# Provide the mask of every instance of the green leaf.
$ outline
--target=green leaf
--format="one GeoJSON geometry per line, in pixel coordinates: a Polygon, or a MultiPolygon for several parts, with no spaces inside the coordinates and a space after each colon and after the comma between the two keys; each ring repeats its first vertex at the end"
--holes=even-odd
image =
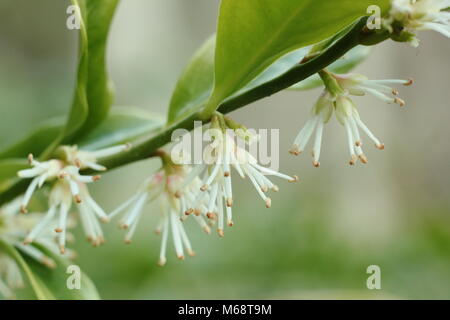
{"type": "Polygon", "coordinates": [[[220,8],[215,59],[215,81],[213,93],[206,107],[206,112],[211,112],[225,99],[241,89],[271,64],[285,54],[296,49],[317,43],[330,37],[344,28],[360,17],[366,15],[368,6],[373,5],[379,5],[383,12],[389,7],[389,0],[341,0],[337,1],[321,0],[285,0],[281,1],[265,0],[223,0],[220,8]]]}
{"type": "Polygon", "coordinates": [[[63,136],[63,142],[75,141],[80,136],[89,132],[97,126],[107,115],[113,99],[111,84],[106,67],[106,46],[109,28],[118,2],[118,0],[72,0],[73,4],[79,6],[81,11],[82,21],[79,37],[79,59],[77,81],[73,103],[66,125],[63,136]]]}
{"type": "Polygon", "coordinates": [[[29,165],[26,159],[18,159],[14,158],[12,159],[8,159],[0,160],[0,192],[7,189],[18,180],[17,173],[18,171],[29,167],[29,165]]]}
{"type": "Polygon", "coordinates": [[[177,83],[171,98],[168,114],[168,123],[172,123],[177,119],[193,111],[196,111],[202,107],[211,94],[214,82],[214,61],[215,39],[215,35],[213,35],[205,41],[205,42],[195,54],[183,72],[177,83]]]}
{"type": "Polygon", "coordinates": [[[0,153],[0,159],[11,158],[26,158],[30,152],[35,155],[40,155],[57,137],[61,132],[64,123],[62,118],[55,118],[44,122],[31,132],[24,137],[18,142],[8,147],[0,153]]]}
{"type": "MultiPolygon", "coordinates": [[[[210,36],[195,54],[183,72],[178,81],[171,100],[168,117],[168,123],[170,124],[181,118],[201,109],[208,100],[214,85],[214,64],[215,36],[210,36]]],[[[302,60],[307,53],[310,47],[306,47],[287,54],[269,67],[255,79],[248,84],[235,95],[241,94],[284,73],[302,60]]]]}
{"type": "MultiPolygon", "coordinates": [[[[334,73],[340,74],[349,72],[350,71],[364,61],[368,56],[370,52],[370,47],[364,46],[357,46],[331,65],[326,69],[334,73]]],[[[324,85],[318,74],[316,74],[310,77],[291,87],[290,90],[305,90],[314,88],[324,85]]]]}
{"type": "Polygon", "coordinates": [[[17,249],[11,245],[6,241],[0,237],[0,248],[7,254],[16,261],[16,262],[22,270],[26,276],[36,295],[39,300],[54,300],[55,298],[51,292],[38,276],[34,274],[29,266],[17,249]]]}
{"type": "Polygon", "coordinates": [[[57,299],[72,300],[96,300],[101,299],[93,282],[85,273],[81,272],[80,285],[80,289],[68,289],[67,284],[67,279],[71,274],[67,272],[67,268],[71,265],[77,265],[74,262],[69,260],[63,256],[55,253],[38,244],[33,245],[56,262],[56,268],[51,269],[39,263],[32,259],[27,259],[30,269],[41,279],[45,280],[45,285],[49,290],[57,299]]]}
{"type": "Polygon", "coordinates": [[[131,142],[143,136],[150,134],[164,125],[164,118],[160,115],[136,108],[128,107],[114,107],[106,119],[96,128],[86,136],[79,141],[78,144],[82,149],[89,150],[94,150],[118,144],[131,142]]]}

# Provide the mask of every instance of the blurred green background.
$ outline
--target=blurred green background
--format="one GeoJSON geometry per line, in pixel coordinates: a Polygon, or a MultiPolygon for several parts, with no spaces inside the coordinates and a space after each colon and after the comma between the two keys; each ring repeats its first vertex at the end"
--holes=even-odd
{"type": "MultiPolygon", "coordinates": [[[[450,152],[448,140],[450,136],[450,91],[448,85],[450,42],[436,33],[422,33],[420,48],[389,42],[376,47],[368,60],[356,70],[372,78],[415,78],[414,87],[399,88],[408,105],[403,109],[382,103],[370,97],[357,99],[361,115],[368,125],[387,144],[384,152],[366,146],[369,164],[349,168],[344,129],[334,121],[326,127],[320,169],[313,168],[308,156],[292,157],[287,152],[295,136],[306,121],[310,108],[321,91],[283,92],[233,113],[233,118],[253,128],[280,128],[280,162],[282,172],[300,175],[302,183],[292,184],[277,181],[282,192],[272,195],[273,207],[267,211],[248,181],[235,180],[235,227],[227,229],[224,240],[202,234],[192,220],[188,223],[188,230],[197,255],[182,262],[176,259],[171,246],[167,267],[156,267],[160,240],[153,232],[157,208],[149,205],[131,246],[123,244],[123,233],[114,222],[106,226],[107,244],[99,248],[93,248],[83,241],[79,230],[75,231],[78,240],[73,246],[79,253],[77,263],[95,282],[103,299],[189,299],[212,298],[230,299],[253,298],[450,298],[450,152]],[[382,290],[366,289],[366,267],[380,265],[382,276],[382,290]]],[[[1,0],[0,8],[0,149],[12,143],[41,121],[51,116],[66,114],[70,106],[76,70],[77,34],[65,28],[67,0],[1,0]]],[[[136,106],[165,114],[177,77],[194,51],[215,29],[218,0],[130,0],[120,3],[111,31],[108,57],[110,70],[116,87],[116,104],[136,106]]],[[[145,174],[151,174],[159,165],[155,159],[112,171],[92,188],[95,198],[108,211],[130,196],[145,174]]]]}

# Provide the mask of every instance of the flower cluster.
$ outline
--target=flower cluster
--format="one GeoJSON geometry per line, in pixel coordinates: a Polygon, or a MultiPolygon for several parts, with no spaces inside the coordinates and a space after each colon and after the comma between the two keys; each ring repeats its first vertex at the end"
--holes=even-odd
{"type": "MultiPolygon", "coordinates": [[[[168,158],[164,157],[164,163],[163,168],[143,182],[141,186],[133,196],[113,211],[108,217],[112,218],[121,212],[125,212],[119,224],[121,228],[129,230],[125,237],[125,243],[130,243],[144,209],[145,204],[151,202],[156,202],[160,206],[159,219],[155,232],[162,235],[160,254],[158,265],[163,266],[166,262],[166,255],[169,233],[171,233],[177,257],[183,261],[185,250],[190,257],[195,255],[181,220],[182,214],[187,198],[193,190],[192,185],[181,188],[185,177],[188,173],[189,167],[185,166],[180,166],[172,164],[168,158]],[[182,189],[185,194],[180,194],[182,189]]],[[[209,228],[203,219],[200,216],[197,220],[206,232],[209,232],[209,228]]]]}
{"type": "Polygon", "coordinates": [[[95,247],[99,245],[105,240],[98,220],[108,222],[108,217],[104,211],[91,196],[86,184],[100,180],[100,175],[89,176],[80,174],[80,170],[87,169],[104,171],[106,168],[98,164],[97,160],[129,149],[130,145],[120,145],[96,151],[86,151],[80,150],[75,146],[63,146],[56,152],[61,157],[41,162],[34,159],[33,155],[29,155],[28,160],[32,168],[19,171],[17,176],[32,179],[20,204],[20,212],[26,213],[28,204],[35,190],[42,187],[46,182],[52,186],[49,196],[49,208],[43,219],[27,234],[24,244],[29,244],[39,237],[44,229],[58,216],[56,226],[54,230],[58,235],[58,241],[60,252],[65,253],[66,233],[68,214],[74,201],[77,205],[83,228],[87,238],[95,247]]]}
{"type": "Polygon", "coordinates": [[[403,34],[407,36],[407,40],[412,46],[416,47],[419,45],[419,41],[415,35],[415,30],[432,30],[440,33],[447,37],[450,37],[450,13],[448,10],[450,7],[450,0],[393,0],[391,6],[388,18],[384,20],[384,25],[390,32],[394,32],[395,27],[399,26],[403,34]]]}
{"type": "Polygon", "coordinates": [[[378,149],[383,150],[385,145],[371,132],[367,126],[361,119],[356,106],[349,96],[352,95],[361,96],[370,94],[386,103],[395,103],[401,106],[405,105],[405,101],[398,97],[398,91],[390,86],[397,84],[408,86],[412,84],[412,80],[370,80],[363,75],[355,74],[338,75],[323,71],[321,75],[326,87],[324,91],[312,109],[312,115],[295,139],[294,143],[290,151],[291,154],[298,155],[303,152],[313,133],[315,133],[315,139],[312,153],[314,166],[319,168],[320,164],[319,160],[321,150],[323,129],[334,113],[340,124],[344,126],[347,134],[347,140],[350,156],[350,165],[354,165],[359,159],[363,164],[369,161],[362,150],[362,141],[359,130],[362,130],[373,142],[378,149]]]}
{"type": "Polygon", "coordinates": [[[212,141],[204,150],[202,163],[192,166],[188,164],[176,164],[170,156],[161,151],[159,155],[163,162],[163,168],[144,182],[135,195],[121,205],[108,216],[112,218],[121,212],[126,211],[120,223],[121,228],[129,229],[124,241],[129,243],[135,230],[145,204],[151,201],[159,201],[161,206],[160,219],[157,230],[162,236],[159,265],[164,265],[166,261],[166,251],[169,231],[171,232],[176,254],[179,259],[184,259],[184,248],[189,255],[195,255],[182,223],[190,217],[194,218],[200,226],[207,234],[211,233],[211,227],[216,226],[219,236],[224,237],[224,225],[233,226],[232,207],[234,203],[232,191],[232,167],[243,178],[248,177],[267,207],[271,207],[271,200],[266,194],[269,190],[278,191],[278,187],[269,180],[265,175],[273,175],[291,182],[299,181],[297,176],[291,177],[260,165],[252,155],[237,144],[227,129],[231,130],[222,116],[218,115],[212,118],[211,126],[208,132],[212,141]]]}

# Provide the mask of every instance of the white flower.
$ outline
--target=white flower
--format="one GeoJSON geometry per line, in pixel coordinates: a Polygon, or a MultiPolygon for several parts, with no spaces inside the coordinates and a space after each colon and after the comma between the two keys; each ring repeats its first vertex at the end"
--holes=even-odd
{"type": "Polygon", "coordinates": [[[89,151],[79,150],[77,146],[62,146],[60,150],[64,153],[64,157],[67,163],[71,164],[76,166],[82,170],[88,168],[98,171],[106,171],[107,168],[97,163],[99,159],[108,157],[128,150],[131,148],[131,144],[122,144],[124,145],[119,145],[94,151],[89,151]]]}
{"type": "MultiPolygon", "coordinates": [[[[186,200],[182,192],[189,193],[189,187],[181,187],[189,168],[186,166],[178,166],[165,164],[164,168],[160,171],[154,174],[142,184],[137,193],[113,211],[108,217],[112,218],[123,211],[127,211],[120,222],[121,228],[129,230],[125,237],[125,242],[130,243],[137,226],[145,205],[150,202],[157,200],[161,208],[159,221],[155,232],[162,235],[160,254],[158,263],[161,267],[167,262],[166,255],[169,233],[171,233],[176,255],[180,260],[184,259],[184,250],[191,256],[195,255],[190,242],[184,229],[181,219],[183,211],[183,207],[186,200]]],[[[205,231],[209,232],[206,223],[200,216],[199,220],[205,231]]]]}
{"type": "MultiPolygon", "coordinates": [[[[392,24],[399,21],[403,27],[409,32],[413,32],[415,30],[433,30],[438,32],[449,38],[450,36],[450,12],[446,11],[450,6],[450,0],[393,0],[392,3],[388,18],[386,19],[385,24],[388,29],[392,31],[392,24]]],[[[409,40],[413,46],[419,46],[418,38],[414,37],[409,40]]]]}
{"type": "Polygon", "coordinates": [[[27,209],[26,208],[33,194],[36,189],[41,187],[46,181],[50,181],[55,179],[64,166],[63,161],[55,159],[43,162],[36,161],[31,153],[28,157],[29,164],[34,168],[22,170],[17,173],[20,178],[33,178],[26,191],[24,196],[22,200],[22,204],[20,209],[22,213],[26,213],[27,209]]]}
{"type": "Polygon", "coordinates": [[[36,240],[48,226],[57,217],[58,223],[54,230],[58,235],[58,245],[61,253],[65,253],[67,219],[73,200],[77,205],[84,231],[88,240],[96,247],[105,241],[98,219],[104,222],[108,221],[107,215],[91,196],[86,185],[88,183],[94,182],[100,179],[100,175],[81,175],[78,170],[85,169],[103,170],[107,168],[97,164],[97,160],[128,149],[130,145],[126,144],[95,151],[81,151],[77,147],[61,146],[57,153],[61,155],[61,159],[54,159],[43,162],[36,161],[30,154],[29,161],[33,168],[19,171],[18,176],[24,178],[33,178],[21,202],[21,212],[27,212],[26,208],[35,190],[43,186],[45,182],[52,183],[49,199],[49,209],[44,217],[29,233],[25,239],[24,244],[28,244],[36,240]]]}
{"type": "Polygon", "coordinates": [[[233,167],[242,178],[248,177],[263,200],[267,208],[271,208],[271,198],[267,197],[265,193],[270,190],[278,191],[278,187],[273,184],[265,175],[273,175],[292,182],[298,181],[298,176],[291,177],[268,168],[261,166],[253,156],[243,148],[237,145],[229,132],[230,130],[217,129],[217,119],[213,118],[212,129],[208,130],[213,141],[205,150],[203,162],[195,167],[186,179],[186,183],[190,183],[195,179],[201,178],[201,192],[196,199],[187,205],[190,210],[186,211],[204,215],[208,218],[219,223],[217,230],[220,236],[224,235],[224,219],[230,227],[234,224],[232,212],[233,201],[231,176],[232,176],[231,168],[233,167]]]}
{"type": "Polygon", "coordinates": [[[53,186],[49,195],[49,208],[45,216],[29,233],[24,240],[24,244],[32,243],[35,239],[39,237],[42,230],[46,228],[58,215],[57,226],[53,229],[58,235],[58,241],[59,249],[61,253],[65,252],[67,222],[68,218],[68,214],[72,204],[72,198],[77,203],[78,209],[81,219],[83,230],[88,240],[95,246],[101,245],[104,241],[103,233],[99,224],[98,219],[103,222],[107,222],[108,218],[106,214],[90,195],[87,188],[86,183],[97,181],[100,176],[83,176],[78,173],[78,168],[74,166],[66,166],[59,174],[59,180],[53,186]]]}
{"type": "Polygon", "coordinates": [[[359,158],[362,163],[367,163],[368,159],[364,154],[362,148],[362,141],[359,130],[361,129],[373,142],[378,149],[383,150],[385,145],[372,133],[361,119],[354,103],[349,97],[349,95],[361,95],[370,94],[388,103],[396,103],[402,106],[406,105],[404,101],[396,96],[399,92],[387,85],[398,84],[408,85],[412,84],[412,80],[369,80],[364,76],[356,74],[340,75],[328,74],[336,80],[337,87],[337,91],[332,93],[329,88],[325,90],[312,109],[312,116],[298,134],[290,151],[291,154],[298,155],[303,152],[312,135],[315,133],[315,139],[312,153],[313,159],[313,164],[316,168],[320,166],[319,160],[321,151],[322,139],[324,124],[327,124],[334,112],[338,121],[345,127],[347,135],[347,140],[351,158],[349,162],[353,166],[359,158]]]}
{"type": "Polygon", "coordinates": [[[398,97],[397,97],[399,93],[397,89],[391,87],[391,85],[402,85],[407,86],[412,85],[413,81],[412,79],[405,80],[399,79],[371,80],[364,75],[351,73],[352,74],[343,74],[339,75],[335,74],[333,75],[342,89],[351,95],[360,96],[364,96],[365,94],[369,94],[389,104],[397,104],[401,106],[405,106],[405,101],[398,97]]]}

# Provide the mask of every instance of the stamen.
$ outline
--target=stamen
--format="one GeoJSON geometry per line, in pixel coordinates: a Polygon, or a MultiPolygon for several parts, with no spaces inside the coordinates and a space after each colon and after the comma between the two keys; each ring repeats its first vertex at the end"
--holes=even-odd
{"type": "Polygon", "coordinates": [[[51,206],[53,207],[50,207],[47,213],[43,219],[34,227],[26,237],[23,243],[26,245],[32,243],[35,239],[41,232],[50,222],[53,218],[55,214],[56,210],[56,206],[51,206]]]}
{"type": "Polygon", "coordinates": [[[355,153],[354,140],[351,129],[349,124],[349,120],[347,119],[345,119],[344,124],[345,130],[346,128],[347,136],[349,151],[351,156],[350,165],[352,165],[355,163],[354,160],[356,157],[355,153]]]}
{"type": "Polygon", "coordinates": [[[178,228],[177,223],[181,223],[176,219],[176,215],[172,210],[170,213],[169,211],[172,235],[176,253],[178,259],[183,260],[184,258],[183,250],[183,246],[180,237],[179,229],[178,228]]]}
{"type": "Polygon", "coordinates": [[[315,167],[319,167],[320,165],[319,160],[321,151],[321,147],[323,131],[324,124],[323,121],[319,121],[319,122],[316,129],[315,144],[314,142],[313,155],[314,159],[313,164],[315,167]]]}
{"type": "Polygon", "coordinates": [[[30,200],[32,195],[36,189],[37,186],[40,179],[37,177],[32,180],[25,193],[24,197],[22,201],[21,210],[22,213],[26,213],[27,212],[26,208],[30,200]]]}
{"type": "Polygon", "coordinates": [[[395,99],[394,97],[394,102],[402,107],[406,105],[406,102],[400,98],[396,97],[395,99]]]}
{"type": "Polygon", "coordinates": [[[167,216],[164,220],[162,234],[162,238],[160,250],[160,257],[158,263],[159,266],[163,266],[165,265],[167,260],[166,259],[167,240],[168,238],[168,219],[167,216]]]}

